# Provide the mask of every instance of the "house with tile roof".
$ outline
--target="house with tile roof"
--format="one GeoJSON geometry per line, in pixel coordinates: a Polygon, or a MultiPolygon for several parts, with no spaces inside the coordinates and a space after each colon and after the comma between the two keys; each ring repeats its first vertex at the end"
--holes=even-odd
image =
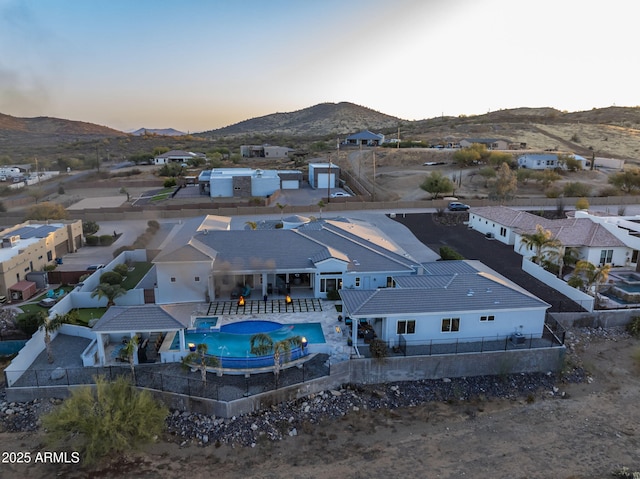
{"type": "MultiPolygon", "coordinates": [[[[445,261],[422,264],[424,274],[409,276],[394,276],[394,287],[362,290],[344,288],[339,292],[343,302],[343,312],[355,323],[360,324],[364,322],[373,328],[377,337],[393,346],[404,342],[408,345],[440,344],[494,340],[503,340],[514,335],[530,338],[541,338],[544,328],[545,312],[549,305],[477,261],[445,261]]],[[[352,329],[353,341],[356,345],[355,327],[352,329]]]]}
{"type": "Polygon", "coordinates": [[[522,246],[521,235],[535,233],[537,224],[552,232],[554,238],[558,239],[564,247],[574,249],[577,253],[578,259],[586,260],[594,264],[610,264],[614,266],[629,266],[633,258],[637,258],[637,250],[631,245],[623,241],[620,236],[613,233],[603,225],[583,216],[559,219],[548,219],[523,211],[501,206],[484,207],[474,208],[470,211],[469,222],[469,227],[483,234],[488,238],[495,239],[509,245],[513,245],[515,251],[528,258],[534,255],[534,251],[522,246]]]}
{"type": "Polygon", "coordinates": [[[344,288],[372,289],[391,285],[393,276],[417,274],[420,269],[419,263],[370,226],[348,219],[310,221],[290,229],[223,230],[203,228],[195,222],[181,224],[183,232],[155,258],[158,303],[193,302],[234,298],[240,291],[258,296],[291,294],[299,297],[326,298],[328,293],[344,288]]]}

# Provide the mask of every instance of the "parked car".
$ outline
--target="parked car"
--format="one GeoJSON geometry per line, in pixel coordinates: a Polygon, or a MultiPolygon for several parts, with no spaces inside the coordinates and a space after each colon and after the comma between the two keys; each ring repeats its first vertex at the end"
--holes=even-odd
{"type": "Polygon", "coordinates": [[[459,202],[453,202],[449,203],[448,208],[451,211],[465,211],[469,210],[470,206],[459,202]]]}
{"type": "Polygon", "coordinates": [[[331,198],[352,197],[351,196],[349,193],[343,192],[335,192],[330,195],[331,198]]]}
{"type": "Polygon", "coordinates": [[[95,271],[99,269],[104,268],[104,264],[92,264],[94,265],[90,265],[87,267],[87,271],[95,271]]]}
{"type": "Polygon", "coordinates": [[[43,298],[42,300],[38,302],[38,305],[46,308],[50,308],[56,304],[56,299],[52,298],[43,298]]]}

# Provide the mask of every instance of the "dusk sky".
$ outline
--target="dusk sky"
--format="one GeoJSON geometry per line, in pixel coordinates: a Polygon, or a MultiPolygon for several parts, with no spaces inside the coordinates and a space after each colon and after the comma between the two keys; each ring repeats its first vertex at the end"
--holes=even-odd
{"type": "Polygon", "coordinates": [[[480,114],[504,108],[546,106],[569,111],[587,110],[595,107],[639,105],[640,56],[637,52],[637,21],[640,5],[630,1],[558,0],[521,1],[505,0],[21,0],[0,0],[0,113],[23,117],[46,116],[92,122],[125,131],[140,128],[172,128],[193,132],[209,130],[272,113],[294,111],[325,102],[351,102],[410,121],[443,115],[480,114]]]}

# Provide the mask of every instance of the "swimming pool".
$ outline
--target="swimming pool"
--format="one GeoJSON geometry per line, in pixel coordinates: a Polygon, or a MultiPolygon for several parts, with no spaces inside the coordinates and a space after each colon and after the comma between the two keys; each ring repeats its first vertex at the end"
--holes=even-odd
{"type": "MultiPolygon", "coordinates": [[[[250,345],[251,337],[258,333],[267,333],[276,342],[295,336],[305,337],[309,344],[326,343],[321,323],[285,324],[269,321],[243,321],[222,326],[219,332],[185,332],[185,344],[207,344],[208,354],[219,357],[222,361],[222,367],[229,368],[264,367],[273,365],[273,357],[256,357],[250,353],[250,345]]],[[[296,359],[303,355],[300,348],[292,348],[291,359],[296,359]]],[[[176,334],[171,345],[170,350],[179,349],[179,335],[176,334]]]]}

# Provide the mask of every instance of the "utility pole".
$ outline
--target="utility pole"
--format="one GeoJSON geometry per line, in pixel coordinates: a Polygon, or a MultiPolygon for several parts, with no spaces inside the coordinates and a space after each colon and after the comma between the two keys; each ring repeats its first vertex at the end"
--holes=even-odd
{"type": "Polygon", "coordinates": [[[329,155],[328,159],[329,159],[328,171],[327,190],[327,201],[329,204],[331,196],[330,192],[331,186],[331,160],[329,155]]]}
{"type": "Polygon", "coordinates": [[[372,197],[373,201],[375,201],[376,187],[376,163],[375,148],[373,151],[373,193],[372,197]]]}
{"type": "Polygon", "coordinates": [[[398,136],[397,149],[401,148],[400,147],[400,126],[398,126],[398,133],[397,138],[398,136]]]}

